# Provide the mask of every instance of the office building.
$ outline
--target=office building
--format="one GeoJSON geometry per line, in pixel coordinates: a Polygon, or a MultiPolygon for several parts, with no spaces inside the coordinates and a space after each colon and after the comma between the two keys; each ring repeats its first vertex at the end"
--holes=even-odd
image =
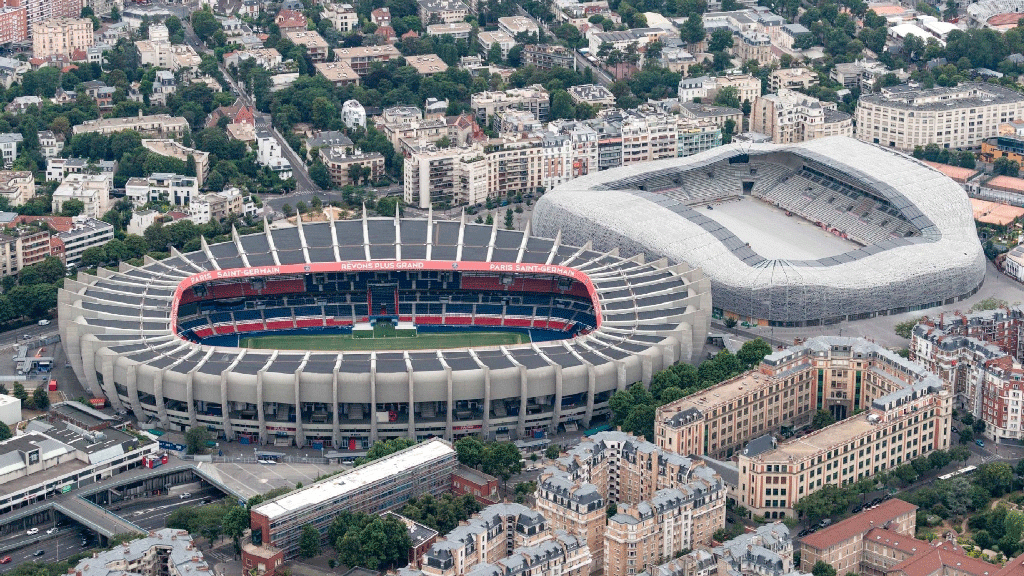
{"type": "Polygon", "coordinates": [[[1024,117],[1024,95],[996,84],[965,83],[955,87],[938,87],[927,89],[907,84],[883,88],[880,93],[865,94],[859,99],[856,111],[857,138],[864,141],[908,151],[933,143],[946,148],[963,148],[978,147],[983,140],[999,135],[999,125],[1024,117]]]}
{"type": "MultiPolygon", "coordinates": [[[[285,557],[293,557],[298,554],[299,541],[304,527],[313,525],[325,539],[328,529],[336,514],[343,511],[377,513],[397,508],[412,497],[420,497],[427,494],[437,496],[449,491],[452,473],[457,465],[456,453],[448,443],[439,439],[432,439],[253,507],[251,511],[252,538],[255,545],[269,545],[284,552],[285,557]]],[[[246,560],[247,551],[243,550],[243,565],[246,560]]]]}

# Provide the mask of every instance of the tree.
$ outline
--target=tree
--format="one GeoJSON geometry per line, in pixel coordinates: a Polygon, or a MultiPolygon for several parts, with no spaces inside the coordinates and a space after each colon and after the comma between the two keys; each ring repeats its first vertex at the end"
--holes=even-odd
{"type": "Polygon", "coordinates": [[[483,471],[494,476],[500,477],[505,484],[513,475],[519,473],[522,469],[522,456],[519,450],[513,443],[507,442],[495,442],[488,445],[488,449],[483,464],[483,471]]]}
{"type": "Polygon", "coordinates": [[[1013,480],[1013,471],[1010,465],[1004,462],[989,462],[979,466],[975,476],[975,483],[980,486],[985,487],[993,497],[998,497],[1012,490],[1013,480]]]}
{"type": "Polygon", "coordinates": [[[233,506],[224,517],[223,526],[223,530],[224,534],[232,539],[235,545],[236,553],[240,552],[241,549],[240,540],[247,528],[248,530],[250,523],[250,516],[246,508],[239,506],[233,506]]]}
{"type": "MultiPolygon", "coordinates": [[[[549,459],[555,459],[559,457],[560,453],[560,446],[556,444],[553,444],[548,446],[545,450],[545,457],[549,459]]],[[[1024,462],[1024,460],[1021,461],[1024,462]]]]}
{"type": "Polygon", "coordinates": [[[295,209],[286,203],[282,207],[282,211],[286,217],[290,218],[295,215],[295,209]]]}
{"type": "Polygon", "coordinates": [[[462,464],[472,468],[477,468],[482,465],[487,450],[484,445],[476,438],[471,436],[467,436],[456,441],[454,446],[456,450],[458,461],[462,464]]]}
{"type": "Polygon", "coordinates": [[[573,119],[575,116],[575,109],[571,97],[566,90],[557,90],[551,96],[551,104],[549,110],[549,117],[552,119],[573,119]]]}
{"type": "Polygon", "coordinates": [[[649,441],[654,442],[654,421],[656,413],[656,407],[650,404],[640,404],[633,408],[622,425],[622,429],[635,435],[644,437],[649,441]]]}
{"type": "Polygon", "coordinates": [[[50,405],[50,400],[47,392],[44,386],[38,386],[33,393],[33,402],[36,408],[41,411],[47,411],[50,405]]]}
{"type": "Polygon", "coordinates": [[[712,53],[721,52],[733,46],[733,35],[730,29],[724,28],[721,28],[714,30],[708,43],[708,51],[712,53]]]}
{"type": "Polygon", "coordinates": [[[740,108],[741,106],[738,89],[734,86],[726,86],[717,92],[714,100],[714,104],[720,106],[725,106],[733,108],[740,108]]]}
{"type": "Polygon", "coordinates": [[[10,439],[13,435],[10,429],[6,423],[0,422],[0,442],[10,439]]]}
{"type": "Polygon", "coordinates": [[[699,14],[693,14],[686,19],[682,27],[680,35],[682,41],[692,44],[696,44],[701,42],[705,39],[706,33],[703,23],[702,18],[699,14]]]}
{"type": "Polygon", "coordinates": [[[836,576],[837,572],[835,568],[821,560],[819,560],[813,565],[812,572],[813,576],[836,576]]]}
{"type": "Polygon", "coordinates": [[[311,558],[319,555],[321,550],[320,541],[320,534],[316,527],[311,524],[306,524],[302,530],[299,546],[300,555],[305,558],[311,558]]]}
{"type": "Polygon", "coordinates": [[[899,336],[906,339],[911,339],[913,329],[921,319],[912,319],[896,324],[895,329],[895,333],[899,336]]]}
{"type": "Polygon", "coordinates": [[[185,434],[186,448],[188,454],[205,454],[208,448],[208,444],[212,439],[209,430],[203,426],[196,426],[189,429],[185,434]]]}
{"type": "Polygon", "coordinates": [[[837,422],[835,418],[828,410],[818,410],[812,420],[812,428],[816,430],[829,426],[837,422]]]}
{"type": "Polygon", "coordinates": [[[506,230],[514,230],[514,217],[512,209],[508,208],[505,215],[504,221],[504,225],[506,230]]]}
{"type": "Polygon", "coordinates": [[[309,174],[312,181],[322,189],[330,189],[332,184],[329,171],[325,164],[318,158],[309,169],[309,174]]]}
{"type": "Polygon", "coordinates": [[[735,356],[744,369],[749,369],[759,364],[763,358],[772,352],[772,347],[760,337],[743,344],[735,356]]]}
{"type": "Polygon", "coordinates": [[[94,268],[104,263],[108,260],[104,245],[92,246],[83,251],[81,257],[81,265],[87,268],[94,268]]]}
{"type": "Polygon", "coordinates": [[[83,201],[76,199],[71,199],[63,202],[61,206],[61,216],[70,217],[81,215],[85,211],[85,206],[83,201]]]}
{"type": "Polygon", "coordinates": [[[23,406],[27,402],[28,398],[28,394],[24,387],[21,383],[15,383],[13,387],[13,391],[12,395],[20,400],[21,400],[23,406]]]}
{"type": "Polygon", "coordinates": [[[372,445],[365,457],[360,457],[355,460],[355,465],[359,466],[365,463],[381,458],[410,447],[416,444],[414,440],[403,438],[395,438],[387,440],[379,440],[372,445]]]}
{"type": "Polygon", "coordinates": [[[376,209],[379,214],[383,216],[394,216],[397,210],[399,217],[403,214],[404,210],[403,203],[404,205],[403,199],[397,196],[386,196],[379,199],[376,205],[376,209]]]}

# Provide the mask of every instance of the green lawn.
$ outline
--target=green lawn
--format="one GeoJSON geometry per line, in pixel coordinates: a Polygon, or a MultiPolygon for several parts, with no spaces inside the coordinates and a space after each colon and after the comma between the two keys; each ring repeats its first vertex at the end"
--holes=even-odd
{"type": "Polygon", "coordinates": [[[244,338],[240,339],[240,346],[246,348],[325,351],[365,351],[410,350],[465,348],[520,344],[530,341],[527,332],[472,332],[452,332],[426,333],[408,337],[356,338],[346,334],[272,335],[244,338]]]}

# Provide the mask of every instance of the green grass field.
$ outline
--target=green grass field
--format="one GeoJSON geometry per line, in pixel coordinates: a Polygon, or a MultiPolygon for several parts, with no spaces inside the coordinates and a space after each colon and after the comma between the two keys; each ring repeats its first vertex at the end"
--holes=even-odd
{"type": "Polygon", "coordinates": [[[527,332],[473,332],[454,332],[424,333],[409,337],[355,338],[347,334],[272,335],[242,338],[239,345],[244,348],[323,351],[369,351],[445,349],[521,344],[530,341],[527,332]]]}

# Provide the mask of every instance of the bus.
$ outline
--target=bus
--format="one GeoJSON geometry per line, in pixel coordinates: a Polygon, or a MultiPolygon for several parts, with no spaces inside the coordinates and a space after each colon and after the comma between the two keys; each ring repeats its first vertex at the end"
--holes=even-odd
{"type": "Polygon", "coordinates": [[[968,474],[976,470],[978,468],[972,465],[957,470],[953,472],[939,476],[939,480],[947,480],[960,475],[968,474]]]}

